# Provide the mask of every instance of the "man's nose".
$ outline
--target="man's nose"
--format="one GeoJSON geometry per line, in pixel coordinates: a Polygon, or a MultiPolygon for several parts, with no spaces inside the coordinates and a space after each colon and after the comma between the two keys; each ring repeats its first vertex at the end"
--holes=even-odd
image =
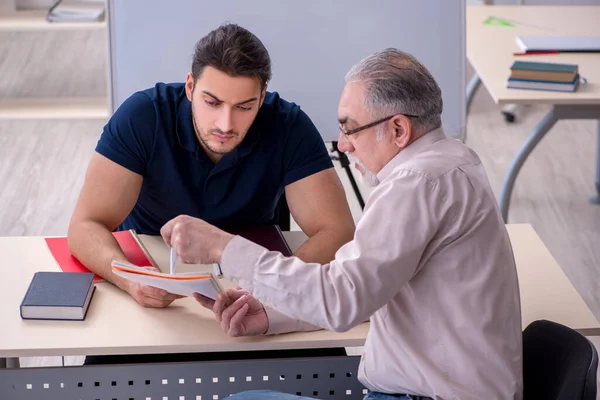
{"type": "Polygon", "coordinates": [[[231,131],[233,127],[232,115],[231,110],[224,106],[219,115],[219,116],[215,122],[216,127],[220,129],[223,133],[226,133],[231,131]]]}
{"type": "Polygon", "coordinates": [[[354,151],[354,146],[347,140],[346,136],[342,133],[340,133],[338,140],[338,144],[337,146],[340,151],[345,153],[354,151]]]}

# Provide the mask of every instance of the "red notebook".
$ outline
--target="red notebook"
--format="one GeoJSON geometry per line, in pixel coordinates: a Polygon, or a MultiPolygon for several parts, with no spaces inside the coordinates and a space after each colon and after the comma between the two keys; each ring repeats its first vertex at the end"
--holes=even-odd
{"type": "MultiPolygon", "coordinates": [[[[113,235],[119,244],[129,262],[137,266],[155,266],[157,265],[139,240],[134,230],[125,231],[113,232],[113,235]]],[[[54,238],[44,238],[52,254],[58,263],[63,272],[90,272],[86,267],[71,254],[68,248],[68,242],[66,237],[58,237],[54,238]]],[[[95,274],[94,280],[101,280],[103,279],[95,274]]]]}

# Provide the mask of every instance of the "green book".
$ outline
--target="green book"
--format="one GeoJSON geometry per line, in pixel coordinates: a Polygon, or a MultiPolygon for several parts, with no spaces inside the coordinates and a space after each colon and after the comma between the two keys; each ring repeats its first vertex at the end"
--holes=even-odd
{"type": "Polygon", "coordinates": [[[537,62],[519,61],[515,61],[510,70],[525,70],[529,71],[550,72],[576,73],[579,65],[557,63],[537,62]]]}

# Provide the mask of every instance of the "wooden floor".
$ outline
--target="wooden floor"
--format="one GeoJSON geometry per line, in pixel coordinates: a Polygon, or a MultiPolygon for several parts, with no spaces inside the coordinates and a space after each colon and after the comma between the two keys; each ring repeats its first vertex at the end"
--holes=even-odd
{"type": "Polygon", "coordinates": [[[69,30],[13,32],[0,30],[0,98],[18,97],[28,97],[41,98],[59,96],[64,97],[105,96],[107,92],[107,58],[105,54],[108,50],[105,30],[92,29],[88,30],[69,30]]]}
{"type": "MultiPolygon", "coordinates": [[[[509,222],[531,223],[595,314],[600,318],[600,233],[600,206],[588,204],[588,198],[594,194],[594,172],[598,124],[593,121],[570,121],[559,123],[540,144],[525,164],[517,180],[511,203],[509,222]]],[[[27,235],[64,235],[91,155],[105,120],[0,120],[0,236],[27,235]]],[[[517,123],[507,124],[483,87],[476,96],[468,120],[468,143],[481,157],[487,169],[492,187],[498,192],[502,178],[515,152],[547,110],[543,107],[522,107],[517,110],[517,123]]],[[[73,42],[63,56],[77,59],[78,51],[72,44],[85,48],[91,58],[82,63],[60,59],[60,70],[51,69],[51,82],[41,83],[40,89],[44,95],[98,96],[103,94],[104,77],[100,71],[106,64],[103,54],[105,44],[101,35],[90,33],[73,42]],[[89,68],[93,75],[84,87],[72,83],[74,79],[86,82],[81,76],[81,68],[89,68]],[[101,50],[90,51],[89,46],[100,46],[101,50]]],[[[23,65],[28,65],[26,72],[40,80],[35,67],[28,60],[45,60],[39,53],[44,46],[30,44],[36,37],[26,36],[0,37],[0,55],[9,50],[11,57],[0,59],[0,97],[21,96],[40,96],[31,82],[20,75],[23,65]]],[[[360,210],[345,176],[341,171],[356,220],[360,217],[360,210]]],[[[46,42],[53,52],[58,51],[51,42],[46,42]]],[[[49,60],[60,58],[55,53],[49,60]]],[[[60,364],[61,360],[49,360],[60,364]]]]}

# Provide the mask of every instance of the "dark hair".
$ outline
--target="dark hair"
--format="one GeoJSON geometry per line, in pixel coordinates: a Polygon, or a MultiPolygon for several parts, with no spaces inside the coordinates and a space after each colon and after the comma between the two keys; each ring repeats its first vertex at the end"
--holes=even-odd
{"type": "Polygon", "coordinates": [[[258,78],[263,89],[272,76],[270,55],[262,42],[251,32],[235,24],[224,24],[209,33],[197,42],[192,65],[192,74],[195,81],[201,75],[205,67],[209,66],[219,70],[231,76],[244,76],[258,78]]]}

